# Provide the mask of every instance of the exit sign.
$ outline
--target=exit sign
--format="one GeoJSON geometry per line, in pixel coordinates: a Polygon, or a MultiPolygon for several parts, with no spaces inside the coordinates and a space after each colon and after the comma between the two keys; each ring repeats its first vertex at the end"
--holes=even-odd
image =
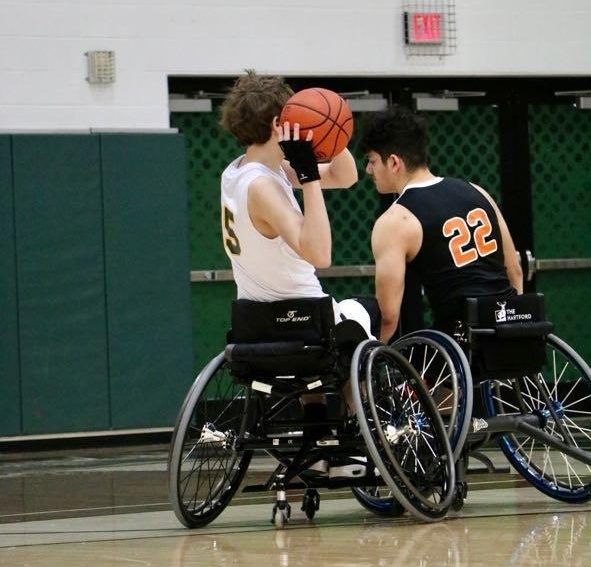
{"type": "Polygon", "coordinates": [[[419,45],[424,44],[442,44],[443,40],[442,31],[442,13],[436,12],[404,12],[405,32],[405,40],[407,44],[419,45]]]}

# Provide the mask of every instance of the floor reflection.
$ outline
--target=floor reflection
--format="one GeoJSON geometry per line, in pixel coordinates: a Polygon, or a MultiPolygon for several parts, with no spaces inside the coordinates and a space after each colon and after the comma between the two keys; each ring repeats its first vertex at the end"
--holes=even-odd
{"type": "Polygon", "coordinates": [[[388,566],[451,567],[487,565],[584,567],[591,564],[591,525],[588,512],[547,515],[515,516],[460,519],[425,525],[409,525],[375,524],[368,526],[350,526],[292,529],[259,533],[222,534],[199,537],[186,536],[178,539],[170,567],[179,567],[200,558],[210,565],[239,565],[249,566],[262,565],[287,567],[323,565],[329,567],[384,567],[388,566]]]}

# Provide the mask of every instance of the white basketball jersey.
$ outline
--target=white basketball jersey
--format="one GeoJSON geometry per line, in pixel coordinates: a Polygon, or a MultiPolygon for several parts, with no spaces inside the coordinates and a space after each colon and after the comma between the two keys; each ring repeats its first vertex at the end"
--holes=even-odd
{"type": "Polygon", "coordinates": [[[295,209],[302,211],[293,193],[293,189],[283,170],[275,172],[260,163],[251,162],[240,165],[245,156],[241,156],[232,162],[223,172],[221,182],[221,197],[222,231],[225,251],[231,261],[234,278],[237,286],[237,297],[259,301],[272,301],[298,297],[316,297],[325,296],[313,266],[298,256],[280,236],[270,239],[259,233],[252,223],[248,211],[248,186],[259,176],[270,177],[277,181],[288,197],[295,209]]]}

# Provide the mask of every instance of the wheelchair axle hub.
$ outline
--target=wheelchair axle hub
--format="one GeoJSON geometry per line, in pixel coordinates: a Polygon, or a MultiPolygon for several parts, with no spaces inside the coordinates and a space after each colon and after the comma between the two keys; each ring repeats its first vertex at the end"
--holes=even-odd
{"type": "MultiPolygon", "coordinates": [[[[565,414],[564,413],[564,409],[562,403],[558,400],[552,400],[551,404],[553,409],[556,416],[561,419],[564,418],[565,414]]],[[[548,417],[550,417],[549,414],[548,417]]]]}
{"type": "Polygon", "coordinates": [[[216,429],[214,424],[210,423],[205,423],[201,431],[200,437],[197,443],[200,444],[209,444],[216,443],[221,445],[224,449],[232,443],[233,437],[230,431],[222,432],[216,429]]]}
{"type": "Polygon", "coordinates": [[[385,429],[384,433],[386,438],[389,443],[393,445],[397,444],[400,439],[404,436],[412,435],[414,436],[418,436],[420,432],[420,426],[417,420],[413,425],[410,416],[408,419],[408,424],[401,427],[395,427],[394,425],[388,424],[385,429]]]}

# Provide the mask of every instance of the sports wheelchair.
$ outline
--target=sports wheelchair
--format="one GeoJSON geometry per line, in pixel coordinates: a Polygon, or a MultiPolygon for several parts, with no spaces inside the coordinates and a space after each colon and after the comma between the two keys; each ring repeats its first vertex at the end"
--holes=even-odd
{"type": "MultiPolygon", "coordinates": [[[[424,380],[445,422],[457,467],[456,474],[458,484],[453,509],[461,509],[467,493],[466,474],[468,456],[475,455],[492,469],[492,464],[478,449],[491,441],[496,441],[509,462],[520,475],[545,494],[558,500],[573,503],[585,502],[591,498],[591,369],[571,347],[552,333],[553,325],[545,319],[543,294],[527,294],[502,300],[494,297],[472,298],[466,301],[464,319],[448,334],[433,330],[423,330],[411,333],[391,345],[407,358],[424,380]],[[481,404],[474,399],[473,390],[480,391],[481,404]]],[[[388,499],[383,499],[383,506],[387,509],[388,499]]],[[[399,509],[392,503],[392,514],[399,509]]]]}
{"type": "Polygon", "coordinates": [[[424,522],[444,518],[454,501],[456,488],[454,460],[445,425],[417,370],[397,351],[368,337],[359,324],[351,319],[335,324],[331,297],[261,303],[243,300],[232,303],[232,328],[228,334],[226,348],[203,368],[188,392],[178,416],[172,440],[168,466],[170,497],[176,517],[189,529],[207,525],[222,512],[240,488],[244,492],[274,491],[276,496],[271,521],[280,529],[289,520],[291,508],[287,498],[288,489],[304,490],[302,509],[310,520],[319,508],[319,489],[350,488],[360,504],[379,515],[405,509],[424,522]],[[342,456],[366,458],[365,476],[343,480],[307,475],[312,463],[342,456]],[[303,420],[301,396],[317,392],[338,403],[330,405],[328,419],[314,424],[303,420]],[[272,457],[276,466],[271,473],[247,473],[253,455],[262,453],[272,457]],[[355,416],[348,416],[341,390],[350,379],[355,416]],[[331,432],[319,438],[303,433],[312,426],[322,426],[331,432]]]}

